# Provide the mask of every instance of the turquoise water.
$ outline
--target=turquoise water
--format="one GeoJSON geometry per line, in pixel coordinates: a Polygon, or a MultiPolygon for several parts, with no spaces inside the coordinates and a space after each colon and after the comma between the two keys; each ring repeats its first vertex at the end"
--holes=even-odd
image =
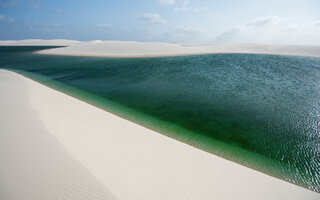
{"type": "Polygon", "coordinates": [[[320,192],[320,58],[268,55],[232,54],[223,54],[154,58],[132,58],[128,59],[37,55],[33,51],[50,47],[0,47],[0,68],[13,70],[49,86],[67,93],[101,108],[166,135],[222,157],[315,191],[320,192]]]}

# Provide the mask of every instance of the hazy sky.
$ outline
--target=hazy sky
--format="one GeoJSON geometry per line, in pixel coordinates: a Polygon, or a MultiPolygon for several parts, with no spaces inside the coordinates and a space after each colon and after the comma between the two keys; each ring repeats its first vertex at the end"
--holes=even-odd
{"type": "Polygon", "coordinates": [[[266,43],[309,44],[320,44],[320,0],[314,0],[196,0],[93,0],[89,1],[79,0],[0,0],[0,40],[17,39],[32,39],[36,38],[47,39],[54,39],[59,38],[81,40],[124,40],[155,41],[197,43],[214,43],[218,42],[229,43],[266,43]]]}

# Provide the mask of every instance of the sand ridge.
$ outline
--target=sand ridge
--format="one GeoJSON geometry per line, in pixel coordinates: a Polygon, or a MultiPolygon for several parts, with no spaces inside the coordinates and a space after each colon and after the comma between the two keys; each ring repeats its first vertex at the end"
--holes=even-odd
{"type": "Polygon", "coordinates": [[[170,43],[154,42],[119,41],[99,41],[81,42],[67,47],[43,50],[36,52],[42,54],[77,56],[87,56],[110,57],[156,57],[171,56],[194,55],[206,54],[225,53],[245,53],[268,54],[290,55],[316,57],[320,57],[320,46],[304,45],[274,45],[252,44],[219,44],[197,45],[191,45],[170,43]]]}

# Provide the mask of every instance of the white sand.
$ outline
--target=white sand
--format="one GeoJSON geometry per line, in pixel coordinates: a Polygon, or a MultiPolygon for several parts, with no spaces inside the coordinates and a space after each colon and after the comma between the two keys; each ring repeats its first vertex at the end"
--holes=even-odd
{"type": "Polygon", "coordinates": [[[80,43],[79,41],[62,39],[45,40],[39,39],[27,39],[25,40],[0,40],[0,46],[68,46],[80,43]]]}
{"type": "Polygon", "coordinates": [[[300,200],[304,199],[313,200],[320,198],[320,194],[308,190],[223,159],[167,137],[106,112],[74,98],[49,88],[15,73],[7,71],[0,70],[0,93],[2,98],[0,104],[0,199],[22,199],[26,200],[59,199],[114,199],[113,195],[122,200],[182,200],[186,199],[195,200],[214,199],[265,200],[279,199],[300,200]]]}
{"type": "Polygon", "coordinates": [[[68,47],[44,50],[37,52],[43,54],[63,55],[82,56],[91,56],[114,57],[155,57],[168,56],[191,55],[199,54],[222,53],[250,53],[273,54],[292,55],[303,56],[320,57],[320,46],[294,45],[270,45],[248,44],[223,44],[201,45],[187,45],[167,43],[151,42],[141,42],[119,41],[92,41],[88,42],[82,42],[68,47]]]}
{"type": "MultiPolygon", "coordinates": [[[[0,70],[0,176],[0,200],[52,200],[81,199],[113,200],[116,199],[99,180],[78,161],[68,151],[51,133],[46,130],[37,110],[33,107],[30,97],[32,89],[31,85],[38,84],[11,72],[0,70]]],[[[43,86],[41,90],[47,90],[43,86]]],[[[46,99],[41,100],[46,102],[46,99]]]]}

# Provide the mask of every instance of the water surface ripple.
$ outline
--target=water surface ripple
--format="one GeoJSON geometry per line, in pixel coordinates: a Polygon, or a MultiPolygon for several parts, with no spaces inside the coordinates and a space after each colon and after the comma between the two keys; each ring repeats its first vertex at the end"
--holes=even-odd
{"type": "Polygon", "coordinates": [[[4,68],[14,70],[45,84],[70,94],[85,101],[174,138],[199,148],[271,175],[305,187],[320,193],[320,58],[268,55],[238,54],[223,54],[154,58],[132,58],[128,59],[37,55],[33,51],[50,47],[0,47],[0,68],[4,68]]]}

